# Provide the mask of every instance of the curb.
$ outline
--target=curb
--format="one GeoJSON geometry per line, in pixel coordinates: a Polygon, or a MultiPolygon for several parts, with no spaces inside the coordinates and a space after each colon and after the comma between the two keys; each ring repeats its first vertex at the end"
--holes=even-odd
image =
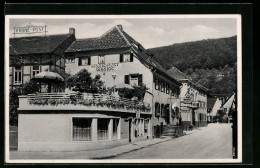
{"type": "Polygon", "coordinates": [[[130,150],[125,152],[114,154],[107,156],[97,157],[89,158],[92,159],[108,159],[113,158],[120,155],[128,153],[139,150],[144,148],[158,144],[169,141],[174,139],[176,138],[170,138],[156,143],[150,144],[146,146],[142,146],[138,148],[130,150]]]}

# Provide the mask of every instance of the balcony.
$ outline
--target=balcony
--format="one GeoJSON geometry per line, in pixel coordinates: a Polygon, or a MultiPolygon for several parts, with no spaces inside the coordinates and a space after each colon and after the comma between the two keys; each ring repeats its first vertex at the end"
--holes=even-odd
{"type": "Polygon", "coordinates": [[[104,94],[90,94],[82,93],[84,94],[68,93],[38,93],[36,94],[31,94],[19,96],[19,106],[18,110],[71,110],[79,110],[102,111],[108,111],[119,112],[134,113],[138,112],[146,114],[151,114],[151,107],[149,103],[118,97],[113,96],[104,94]]]}

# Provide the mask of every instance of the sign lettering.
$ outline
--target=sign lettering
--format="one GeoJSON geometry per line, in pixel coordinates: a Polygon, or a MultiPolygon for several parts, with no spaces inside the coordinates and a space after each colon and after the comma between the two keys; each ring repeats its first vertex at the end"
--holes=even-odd
{"type": "Polygon", "coordinates": [[[91,65],[91,68],[95,68],[97,72],[98,71],[114,71],[115,69],[113,68],[118,67],[119,63],[109,63],[107,64],[97,64],[91,65]]]}
{"type": "Polygon", "coordinates": [[[13,32],[14,36],[16,34],[27,34],[40,33],[44,33],[44,32],[46,33],[47,32],[46,27],[46,25],[40,26],[36,26],[32,25],[29,23],[30,24],[24,27],[14,27],[14,34],[13,32]]]}
{"type": "Polygon", "coordinates": [[[136,111],[136,118],[140,118],[140,111],[136,111]]]}

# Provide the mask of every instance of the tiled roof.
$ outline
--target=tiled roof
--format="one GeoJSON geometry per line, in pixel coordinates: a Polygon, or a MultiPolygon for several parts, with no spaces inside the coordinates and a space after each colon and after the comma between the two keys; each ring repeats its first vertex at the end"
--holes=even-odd
{"type": "Polygon", "coordinates": [[[208,91],[208,89],[200,84],[196,82],[195,82],[189,77],[182,72],[178,69],[175,67],[173,67],[168,70],[167,71],[169,74],[175,78],[180,81],[181,80],[188,80],[194,85],[199,88],[203,90],[208,91]]]}
{"type": "Polygon", "coordinates": [[[208,98],[207,101],[207,109],[212,109],[217,99],[216,97],[212,98],[208,98]]]}
{"type": "Polygon", "coordinates": [[[131,47],[131,46],[124,36],[123,37],[122,32],[118,26],[115,26],[102,36],[95,38],[80,39],[73,42],[71,46],[65,51],[68,52],[72,52],[87,51],[98,50],[113,49],[120,48],[131,47]]]}
{"type": "Polygon", "coordinates": [[[123,30],[121,25],[117,25],[111,29],[103,35],[99,37],[95,38],[79,39],[73,42],[71,46],[65,51],[69,53],[73,52],[90,51],[100,50],[113,49],[127,48],[127,47],[137,55],[142,58],[145,62],[151,65],[161,71],[176,82],[176,84],[181,85],[173,76],[170,76],[167,72],[167,70],[162,67],[159,63],[159,62],[152,58],[142,45],[136,41],[129,35],[125,32],[123,30]]]}
{"type": "Polygon", "coordinates": [[[15,56],[19,54],[17,53],[12,45],[9,46],[9,51],[10,55],[14,55],[15,56]]]}
{"type": "Polygon", "coordinates": [[[190,78],[187,76],[178,69],[175,67],[173,67],[168,70],[166,71],[173,76],[178,80],[183,80],[183,79],[187,80],[190,78]]]}
{"type": "Polygon", "coordinates": [[[40,36],[20,37],[18,38],[10,38],[10,46],[10,55],[11,53],[12,55],[11,50],[17,51],[16,52],[21,55],[24,54],[35,54],[46,53],[50,53],[54,50],[63,42],[69,37],[72,35],[70,34],[60,34],[62,35],[58,35],[40,36]]]}

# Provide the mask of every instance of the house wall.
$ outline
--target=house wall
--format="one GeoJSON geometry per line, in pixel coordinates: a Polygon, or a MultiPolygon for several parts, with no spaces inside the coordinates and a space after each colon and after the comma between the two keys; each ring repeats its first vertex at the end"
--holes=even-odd
{"type": "MultiPolygon", "coordinates": [[[[33,78],[33,65],[24,65],[26,66],[21,66],[22,74],[22,83],[20,84],[15,84],[14,81],[14,67],[9,67],[9,85],[14,87],[26,84],[27,83],[33,78]]],[[[48,65],[40,65],[39,68],[40,68],[40,72],[45,71],[43,70],[48,70],[50,66],[48,65]]]]}
{"type": "MultiPolygon", "coordinates": [[[[111,69],[104,71],[100,71],[97,67],[101,66],[98,63],[98,53],[95,54],[97,55],[90,55],[91,57],[91,65],[78,66],[78,62],[79,62],[78,54],[76,54],[75,62],[74,63],[70,63],[66,62],[66,72],[72,75],[76,74],[78,72],[82,69],[86,69],[90,72],[92,77],[95,77],[98,73],[101,77],[101,80],[105,82],[104,85],[108,87],[110,87],[114,86],[114,80],[112,76],[113,73],[117,74],[116,75],[115,81],[115,85],[124,83],[124,77],[125,75],[134,74],[138,74],[138,73],[143,75],[143,82],[150,90],[152,87],[152,79],[153,79],[151,70],[148,67],[141,63],[135,55],[134,56],[133,62],[126,62],[120,63],[120,53],[114,53],[105,55],[105,64],[106,66],[111,68],[111,69]]],[[[80,54],[83,55],[85,54],[80,54]]]]}
{"type": "Polygon", "coordinates": [[[213,107],[211,112],[211,116],[216,116],[218,110],[220,110],[222,102],[221,103],[221,99],[220,101],[218,97],[213,107]]]}
{"type": "MultiPolygon", "coordinates": [[[[18,144],[18,150],[21,151],[74,151],[79,150],[102,149],[109,148],[129,143],[129,121],[127,116],[123,117],[98,113],[61,113],[57,114],[44,112],[45,114],[35,112],[37,113],[19,113],[18,134],[19,139],[18,144]],[[97,132],[94,130],[97,129],[97,122],[98,118],[108,118],[112,120],[112,118],[120,118],[118,129],[118,139],[100,140],[97,139],[97,132]],[[92,118],[92,141],[73,141],[73,125],[72,118],[75,117],[92,118]]],[[[133,133],[131,138],[136,141],[147,139],[147,137],[145,136],[135,138],[133,133]]],[[[109,123],[109,129],[112,128],[112,123],[109,123]]],[[[132,133],[135,127],[132,127],[132,133]]]]}
{"type": "Polygon", "coordinates": [[[195,113],[195,123],[192,123],[192,110],[186,110],[188,109],[182,110],[182,122],[184,127],[190,124],[194,124],[197,126],[206,126],[207,124],[207,97],[206,93],[202,93],[198,90],[199,89],[187,81],[182,81],[181,91],[180,93],[181,99],[183,99],[187,93],[189,88],[189,93],[194,95],[194,102],[203,102],[204,104],[200,103],[200,107],[194,111],[195,113]],[[203,116],[200,115],[202,114],[203,116]]]}

